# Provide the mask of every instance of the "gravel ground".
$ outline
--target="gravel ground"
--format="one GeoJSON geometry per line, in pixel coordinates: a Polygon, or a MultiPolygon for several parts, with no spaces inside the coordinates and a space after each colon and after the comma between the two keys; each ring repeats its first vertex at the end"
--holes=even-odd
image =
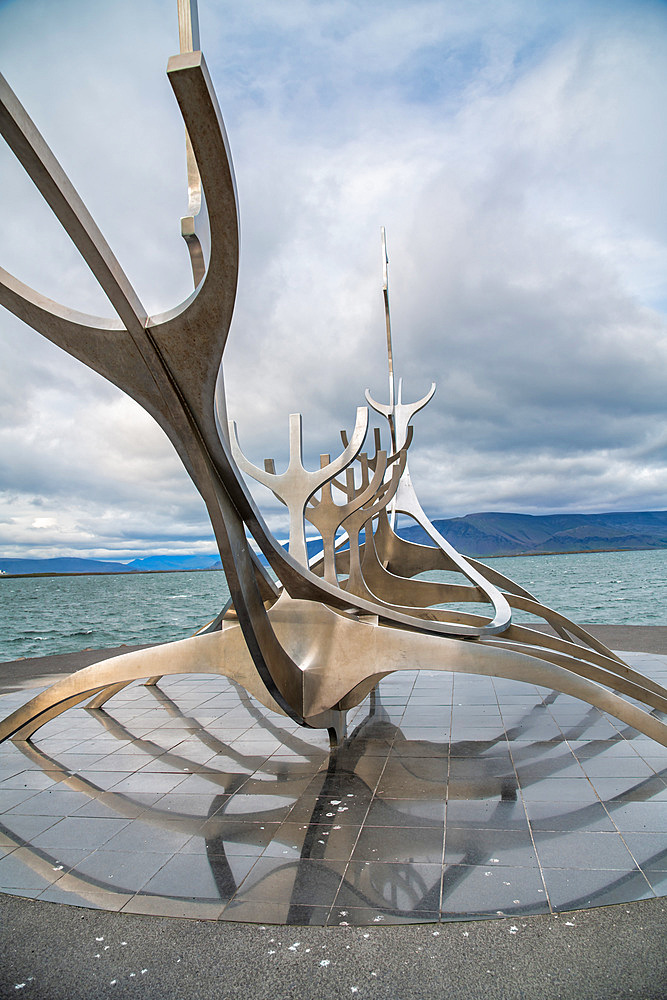
{"type": "Polygon", "coordinates": [[[428,998],[538,1000],[663,1000],[667,995],[667,905],[663,899],[611,906],[555,916],[450,923],[436,928],[426,925],[356,928],[275,927],[135,916],[85,909],[0,896],[0,915],[3,927],[0,996],[64,1000],[137,997],[215,1000],[283,1000],[287,998],[424,1000],[428,998]]]}

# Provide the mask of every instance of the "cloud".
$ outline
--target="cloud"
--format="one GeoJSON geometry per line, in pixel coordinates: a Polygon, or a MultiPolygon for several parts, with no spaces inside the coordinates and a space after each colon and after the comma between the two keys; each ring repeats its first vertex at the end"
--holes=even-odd
{"type": "MultiPolygon", "coordinates": [[[[378,229],[387,226],[395,362],[411,399],[438,381],[436,397],[416,419],[410,470],[428,511],[445,516],[486,509],[540,511],[662,508],[666,494],[665,421],[667,342],[666,140],[661,118],[667,98],[666,11],[661,3],[406,3],[298,2],[221,6],[199,0],[202,44],[217,89],[234,155],[241,204],[242,258],[237,306],[224,365],[230,415],[238,420],[242,446],[254,463],[269,455],[286,462],[288,412],[303,411],[306,459],[311,465],[340,448],[339,428],[351,426],[367,385],[380,400],[387,394],[378,229]]],[[[6,75],[67,170],[151,312],[169,308],[190,292],[189,264],[177,231],[186,204],[182,123],[163,70],[177,40],[175,6],[166,0],[98,5],[25,0],[0,7],[0,42],[6,75]]],[[[0,547],[6,555],[203,550],[212,539],[204,508],[162,434],[133,403],[9,316],[0,317],[0,547]]],[[[1,149],[4,267],[49,296],[85,311],[111,315],[111,309],[19,166],[1,149]]],[[[262,496],[271,524],[281,532],[287,522],[275,499],[262,496]]]]}

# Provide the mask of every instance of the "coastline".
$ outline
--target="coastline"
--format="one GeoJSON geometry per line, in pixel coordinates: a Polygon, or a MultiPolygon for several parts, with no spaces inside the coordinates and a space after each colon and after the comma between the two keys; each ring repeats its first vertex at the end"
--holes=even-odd
{"type": "Polygon", "coordinates": [[[486,559],[532,557],[563,555],[605,553],[618,552],[661,551],[667,551],[667,546],[644,546],[646,547],[628,548],[606,548],[584,549],[576,549],[545,551],[528,551],[478,556],[466,556],[466,558],[472,558],[481,560],[486,559]]]}
{"type": "Polygon", "coordinates": [[[29,573],[7,573],[0,570],[0,579],[47,578],[51,577],[114,576],[132,576],[158,574],[207,572],[223,572],[222,566],[218,567],[171,569],[133,570],[92,571],[49,572],[39,573],[35,572],[29,573]]]}
{"type": "MultiPolygon", "coordinates": [[[[0,579],[13,579],[63,577],[102,576],[132,576],[152,574],[214,572],[223,572],[222,566],[215,567],[140,570],[136,569],[130,570],[52,572],[7,573],[0,570],[0,579]]],[[[645,546],[634,548],[611,548],[575,549],[544,551],[530,551],[497,553],[490,555],[469,555],[465,553],[461,553],[464,557],[478,560],[582,554],[622,552],[657,551],[667,551],[667,546],[645,546]]]]}

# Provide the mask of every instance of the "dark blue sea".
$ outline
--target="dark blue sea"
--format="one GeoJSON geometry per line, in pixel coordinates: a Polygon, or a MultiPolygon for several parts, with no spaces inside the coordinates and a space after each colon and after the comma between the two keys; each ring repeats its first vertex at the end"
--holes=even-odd
{"type": "MultiPolygon", "coordinates": [[[[0,578],[0,661],[118,645],[169,641],[188,637],[217,614],[229,596],[223,572],[201,571],[97,576],[0,578]]],[[[489,559],[489,565],[515,580],[549,606],[580,623],[667,625],[667,549],[645,551],[589,553],[489,559]]],[[[528,620],[524,614],[516,620],[528,620]]]]}

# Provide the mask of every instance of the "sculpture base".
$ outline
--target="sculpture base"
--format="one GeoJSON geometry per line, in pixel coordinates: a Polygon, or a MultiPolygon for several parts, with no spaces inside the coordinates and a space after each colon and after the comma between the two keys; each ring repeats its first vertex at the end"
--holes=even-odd
{"type": "MultiPolygon", "coordinates": [[[[40,730],[34,744],[6,742],[0,749],[3,844],[7,853],[0,863],[0,880],[10,891],[46,900],[134,912],[268,923],[307,924],[389,924],[545,913],[667,894],[667,750],[580,701],[514,681],[414,671],[388,676],[362,705],[349,713],[349,735],[331,755],[327,731],[304,729],[265,708],[223,677],[204,675],[165,678],[158,687],[129,686],[100,711],[75,707],[40,730]]],[[[667,673],[667,656],[629,654],[631,663],[662,683],[667,673]]],[[[3,716],[25,699],[28,692],[17,692],[0,699],[3,716]]]]}

